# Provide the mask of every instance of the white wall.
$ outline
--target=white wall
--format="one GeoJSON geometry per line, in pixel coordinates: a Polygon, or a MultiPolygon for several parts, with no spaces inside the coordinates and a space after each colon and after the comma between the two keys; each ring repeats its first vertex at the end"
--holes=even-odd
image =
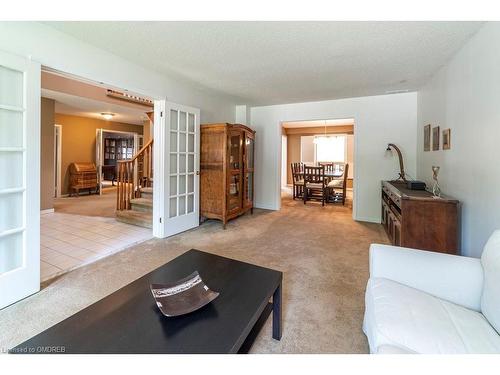
{"type": "Polygon", "coordinates": [[[453,196],[462,202],[461,222],[462,255],[480,256],[483,246],[493,230],[500,228],[500,175],[499,171],[500,155],[500,56],[500,23],[488,23],[460,50],[446,66],[442,68],[418,94],[418,133],[417,170],[418,178],[430,183],[432,179],[431,172],[431,165],[441,166],[439,180],[443,193],[453,196]],[[441,141],[440,151],[423,152],[423,126],[428,123],[440,126],[440,130],[451,128],[451,150],[443,150],[441,141]]]}
{"type": "Polygon", "coordinates": [[[380,222],[380,180],[397,178],[398,164],[397,157],[385,154],[387,143],[393,142],[401,147],[405,161],[405,168],[411,176],[416,176],[416,151],[415,146],[417,115],[417,93],[399,94],[325,101],[256,107],[251,108],[251,123],[256,132],[256,175],[255,186],[257,207],[273,209],[280,208],[281,131],[280,121],[316,120],[342,118],[354,118],[354,149],[355,159],[354,192],[355,196],[353,215],[355,219],[363,221],[380,222]]]}
{"type": "Polygon", "coordinates": [[[92,46],[77,39],[60,32],[46,25],[33,22],[0,22],[0,50],[31,58],[45,66],[90,79],[159,99],[167,97],[167,100],[201,109],[201,122],[234,122],[237,99],[206,89],[201,88],[194,83],[166,76],[143,68],[117,56],[92,46]]]}

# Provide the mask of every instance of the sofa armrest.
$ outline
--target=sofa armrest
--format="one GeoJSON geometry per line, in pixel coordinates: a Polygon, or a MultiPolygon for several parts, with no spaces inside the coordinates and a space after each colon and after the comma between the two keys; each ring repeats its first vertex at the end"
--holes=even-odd
{"type": "Polygon", "coordinates": [[[482,311],[480,306],[483,283],[483,270],[479,259],[433,252],[378,244],[371,244],[370,249],[370,278],[386,278],[428,293],[437,297],[477,311],[482,311]]]}

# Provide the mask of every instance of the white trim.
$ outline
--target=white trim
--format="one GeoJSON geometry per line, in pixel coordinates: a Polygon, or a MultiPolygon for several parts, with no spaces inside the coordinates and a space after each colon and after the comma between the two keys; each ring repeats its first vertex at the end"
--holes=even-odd
{"type": "Polygon", "coordinates": [[[154,128],[153,166],[155,183],[153,185],[153,237],[164,238],[165,234],[163,223],[167,215],[165,193],[165,173],[164,168],[165,148],[170,145],[165,144],[165,129],[166,125],[165,120],[165,108],[166,100],[154,100],[154,128]]]}
{"type": "Polygon", "coordinates": [[[45,209],[40,211],[40,215],[44,215],[52,213],[54,213],[54,208],[50,208],[52,209],[45,209]]]}
{"type": "MultiPolygon", "coordinates": [[[[280,146],[277,157],[276,163],[278,172],[276,181],[277,181],[275,190],[276,198],[276,208],[268,208],[274,210],[281,210],[281,180],[282,158],[282,141],[281,143],[282,127],[284,122],[304,121],[313,120],[324,120],[324,118],[311,118],[307,119],[299,118],[288,118],[277,121],[275,129],[278,134],[277,139],[280,139],[280,146]]],[[[376,221],[372,221],[374,218],[361,218],[357,217],[357,206],[359,201],[357,196],[358,190],[357,183],[358,185],[358,174],[359,168],[354,168],[353,183],[353,195],[352,218],[356,221],[380,222],[380,220],[376,221]]],[[[357,146],[359,137],[356,136],[356,131],[357,125],[356,116],[343,116],[342,118],[354,120],[353,125],[354,142],[353,153],[354,165],[358,165],[358,159],[357,146]]]]}
{"type": "Polygon", "coordinates": [[[63,129],[62,125],[56,124],[54,126],[54,152],[55,168],[55,172],[57,176],[57,183],[55,187],[55,198],[61,197],[61,190],[62,178],[61,174],[62,152],[62,133],[63,129]],[[57,135],[56,128],[58,129],[59,137],[57,135]],[[57,148],[55,147],[57,142],[57,148]]]}

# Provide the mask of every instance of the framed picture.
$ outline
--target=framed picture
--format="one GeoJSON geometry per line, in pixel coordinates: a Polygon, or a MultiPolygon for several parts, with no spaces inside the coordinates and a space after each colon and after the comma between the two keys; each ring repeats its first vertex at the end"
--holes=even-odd
{"type": "Polygon", "coordinates": [[[437,126],[432,129],[432,150],[435,151],[439,150],[440,146],[440,128],[441,127],[437,126]]]}
{"type": "Polygon", "coordinates": [[[451,147],[451,142],[450,144],[451,138],[450,140],[451,133],[451,129],[446,129],[442,131],[443,143],[443,150],[449,150],[451,147]]]}
{"type": "Polygon", "coordinates": [[[430,151],[431,133],[431,125],[429,124],[425,126],[424,127],[424,151],[430,151]]]}

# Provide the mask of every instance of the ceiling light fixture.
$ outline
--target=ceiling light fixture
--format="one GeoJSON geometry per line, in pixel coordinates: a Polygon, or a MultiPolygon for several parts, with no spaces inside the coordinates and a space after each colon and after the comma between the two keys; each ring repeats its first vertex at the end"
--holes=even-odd
{"type": "Polygon", "coordinates": [[[326,132],[327,134],[327,128],[326,130],[327,125],[327,121],[325,119],[324,122],[324,135],[322,136],[316,136],[313,141],[313,143],[318,144],[323,142],[327,140],[328,138],[326,132]]]}
{"type": "Polygon", "coordinates": [[[112,113],[101,113],[101,115],[104,119],[109,121],[110,120],[114,117],[114,114],[112,113]]]}

